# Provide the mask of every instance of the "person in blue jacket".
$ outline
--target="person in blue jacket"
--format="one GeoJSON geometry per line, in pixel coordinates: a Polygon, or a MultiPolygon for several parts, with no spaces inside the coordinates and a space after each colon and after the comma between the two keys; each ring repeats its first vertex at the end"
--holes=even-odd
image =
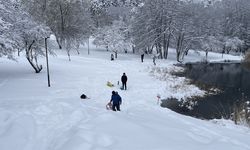
{"type": "Polygon", "coordinates": [[[112,94],[111,98],[110,103],[112,103],[112,110],[115,111],[120,111],[120,106],[122,102],[122,99],[118,93],[119,92],[112,91],[112,94]]]}

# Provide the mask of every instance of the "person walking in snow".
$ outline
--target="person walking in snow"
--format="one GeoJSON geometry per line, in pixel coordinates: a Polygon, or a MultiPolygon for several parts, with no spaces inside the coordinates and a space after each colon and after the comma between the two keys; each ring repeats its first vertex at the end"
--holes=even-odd
{"type": "Polygon", "coordinates": [[[125,73],[124,72],[121,78],[122,84],[122,89],[125,90],[127,89],[127,84],[126,86],[127,81],[127,77],[125,73]]]}
{"type": "Polygon", "coordinates": [[[111,61],[115,60],[114,59],[114,55],[112,53],[111,55],[111,61]]]}
{"type": "Polygon", "coordinates": [[[145,53],[141,54],[141,62],[143,62],[144,56],[144,54],[145,53]]]}
{"type": "Polygon", "coordinates": [[[118,93],[119,92],[112,91],[112,94],[111,98],[110,103],[112,103],[112,110],[115,111],[120,111],[120,106],[122,102],[122,99],[118,93]]]}
{"type": "Polygon", "coordinates": [[[154,55],[152,59],[153,59],[153,64],[156,65],[155,59],[156,61],[156,55],[154,55]]]}

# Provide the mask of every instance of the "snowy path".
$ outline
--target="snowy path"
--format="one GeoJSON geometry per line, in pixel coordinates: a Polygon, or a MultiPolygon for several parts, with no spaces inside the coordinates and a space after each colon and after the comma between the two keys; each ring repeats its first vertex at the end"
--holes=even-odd
{"type": "MultiPolygon", "coordinates": [[[[136,56],[118,55],[118,60],[111,62],[109,59],[110,54],[103,52],[97,52],[89,56],[82,55],[72,57],[72,62],[67,61],[67,57],[61,54],[56,58],[51,59],[50,63],[51,75],[51,88],[47,88],[46,70],[39,74],[34,74],[25,60],[20,60],[19,63],[11,62],[1,63],[0,86],[0,149],[3,150],[113,150],[162,150],[168,149],[179,150],[187,149],[185,150],[218,150],[224,149],[231,150],[250,150],[250,134],[249,129],[239,126],[235,126],[229,121],[222,122],[222,125],[200,120],[177,114],[167,109],[160,108],[157,104],[156,97],[158,93],[164,96],[172,95],[171,91],[172,81],[178,83],[181,79],[174,78],[165,82],[159,80],[151,76],[148,72],[148,67],[152,67],[152,61],[147,57],[143,65],[136,56]],[[105,105],[110,99],[112,89],[118,91],[123,99],[123,103],[121,107],[122,112],[113,112],[105,109],[105,105]],[[128,76],[128,91],[121,91],[116,84],[124,71],[128,76]],[[83,101],[78,97],[83,93],[91,98],[83,101]],[[106,86],[107,81],[114,83],[115,87],[111,88],[106,86]]],[[[183,90],[179,95],[189,94],[187,91],[183,90]]],[[[172,67],[171,63],[165,63],[162,65],[172,67]]]]}

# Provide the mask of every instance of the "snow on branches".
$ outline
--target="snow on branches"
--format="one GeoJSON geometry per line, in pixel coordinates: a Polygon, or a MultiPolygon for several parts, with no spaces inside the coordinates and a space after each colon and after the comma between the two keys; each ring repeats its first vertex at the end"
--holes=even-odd
{"type": "MultiPolygon", "coordinates": [[[[49,37],[51,33],[49,28],[44,25],[33,20],[32,16],[28,13],[22,7],[21,3],[17,2],[7,1],[0,1],[0,11],[1,15],[0,20],[0,56],[6,56],[11,59],[14,59],[14,52],[19,51],[26,50],[26,56],[31,65],[38,66],[33,64],[37,64],[37,56],[43,55],[42,48],[44,44],[44,38],[49,37]]],[[[33,67],[37,73],[41,71],[40,67],[33,67]]]]}

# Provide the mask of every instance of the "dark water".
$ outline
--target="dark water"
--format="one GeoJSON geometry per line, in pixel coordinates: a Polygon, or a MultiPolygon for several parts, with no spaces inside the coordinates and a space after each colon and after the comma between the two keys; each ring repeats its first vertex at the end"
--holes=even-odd
{"type": "Polygon", "coordinates": [[[186,104],[179,102],[175,99],[171,99],[167,101],[163,101],[162,106],[167,107],[175,111],[183,114],[205,119],[222,118],[229,118],[232,112],[235,105],[240,102],[249,100],[250,96],[250,70],[242,64],[238,63],[211,63],[207,64],[203,63],[196,63],[194,64],[186,64],[182,66],[186,69],[183,73],[176,73],[177,76],[184,76],[191,79],[191,84],[195,84],[202,89],[207,90],[213,87],[219,88],[220,92],[214,95],[204,96],[206,97],[200,97],[190,98],[186,104]],[[187,108],[188,102],[196,102],[196,105],[191,110],[187,108]]]}

